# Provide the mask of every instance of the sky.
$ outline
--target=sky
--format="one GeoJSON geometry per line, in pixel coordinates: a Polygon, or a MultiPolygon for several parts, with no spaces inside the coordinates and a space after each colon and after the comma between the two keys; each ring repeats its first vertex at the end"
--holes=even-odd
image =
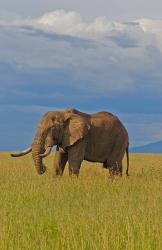
{"type": "Polygon", "coordinates": [[[153,1],[139,0],[133,1],[123,0],[121,6],[121,1],[117,0],[110,1],[102,0],[89,1],[59,0],[52,1],[48,0],[23,1],[17,0],[12,1],[0,0],[0,139],[0,150],[20,150],[31,144],[38,122],[46,111],[73,107],[85,112],[94,112],[104,110],[116,114],[128,129],[131,146],[137,146],[162,140],[162,18],[162,2],[157,0],[153,1]]]}

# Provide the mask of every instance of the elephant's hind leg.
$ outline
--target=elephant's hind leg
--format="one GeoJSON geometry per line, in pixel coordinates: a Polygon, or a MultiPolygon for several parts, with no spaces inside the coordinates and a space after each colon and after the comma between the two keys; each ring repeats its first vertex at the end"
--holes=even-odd
{"type": "Polygon", "coordinates": [[[62,176],[64,171],[64,169],[68,159],[68,154],[62,150],[60,149],[57,151],[56,151],[54,159],[53,168],[53,175],[54,177],[59,175],[62,176]]]}
{"type": "Polygon", "coordinates": [[[122,162],[117,162],[117,161],[113,163],[112,163],[110,167],[109,168],[110,177],[118,176],[122,176],[122,162]]]}

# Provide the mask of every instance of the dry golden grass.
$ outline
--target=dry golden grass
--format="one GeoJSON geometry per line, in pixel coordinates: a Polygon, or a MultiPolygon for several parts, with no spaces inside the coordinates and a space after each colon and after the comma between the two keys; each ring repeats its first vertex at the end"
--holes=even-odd
{"type": "Polygon", "coordinates": [[[162,205],[161,201],[162,193],[161,183],[162,171],[162,155],[148,155],[144,154],[130,155],[130,177],[117,178],[113,181],[109,180],[107,170],[103,169],[100,164],[94,164],[85,162],[82,166],[79,179],[68,177],[67,169],[62,178],[52,178],[52,163],[53,155],[46,159],[46,163],[48,170],[46,174],[42,176],[37,175],[30,155],[26,157],[18,158],[10,158],[9,153],[0,153],[0,249],[5,250],[49,250],[53,249],[86,250],[92,249],[101,250],[116,250],[120,249],[127,250],[145,250],[162,249],[161,241],[162,229],[161,217],[162,211],[162,205]]]}

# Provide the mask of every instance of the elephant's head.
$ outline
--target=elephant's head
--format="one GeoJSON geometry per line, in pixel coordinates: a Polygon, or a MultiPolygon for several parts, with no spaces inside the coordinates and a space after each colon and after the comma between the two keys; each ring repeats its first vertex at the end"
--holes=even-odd
{"type": "Polygon", "coordinates": [[[44,174],[45,170],[42,159],[48,155],[49,155],[54,145],[57,145],[61,147],[65,150],[72,145],[82,138],[83,138],[87,135],[90,128],[89,120],[87,116],[81,115],[81,113],[75,110],[70,110],[50,112],[47,112],[43,117],[38,125],[37,131],[35,136],[31,147],[24,151],[18,154],[12,154],[13,157],[24,155],[32,151],[32,155],[36,169],[39,174],[44,174]]]}

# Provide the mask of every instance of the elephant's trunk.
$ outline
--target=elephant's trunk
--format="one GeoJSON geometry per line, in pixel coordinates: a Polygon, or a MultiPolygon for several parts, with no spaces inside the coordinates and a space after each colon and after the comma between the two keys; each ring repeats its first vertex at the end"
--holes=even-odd
{"type": "Polygon", "coordinates": [[[34,161],[35,167],[37,171],[38,174],[43,174],[46,170],[45,166],[43,164],[42,157],[39,155],[42,154],[44,151],[44,143],[42,143],[42,140],[37,138],[38,137],[36,137],[33,142],[32,147],[32,156],[34,161]]]}

